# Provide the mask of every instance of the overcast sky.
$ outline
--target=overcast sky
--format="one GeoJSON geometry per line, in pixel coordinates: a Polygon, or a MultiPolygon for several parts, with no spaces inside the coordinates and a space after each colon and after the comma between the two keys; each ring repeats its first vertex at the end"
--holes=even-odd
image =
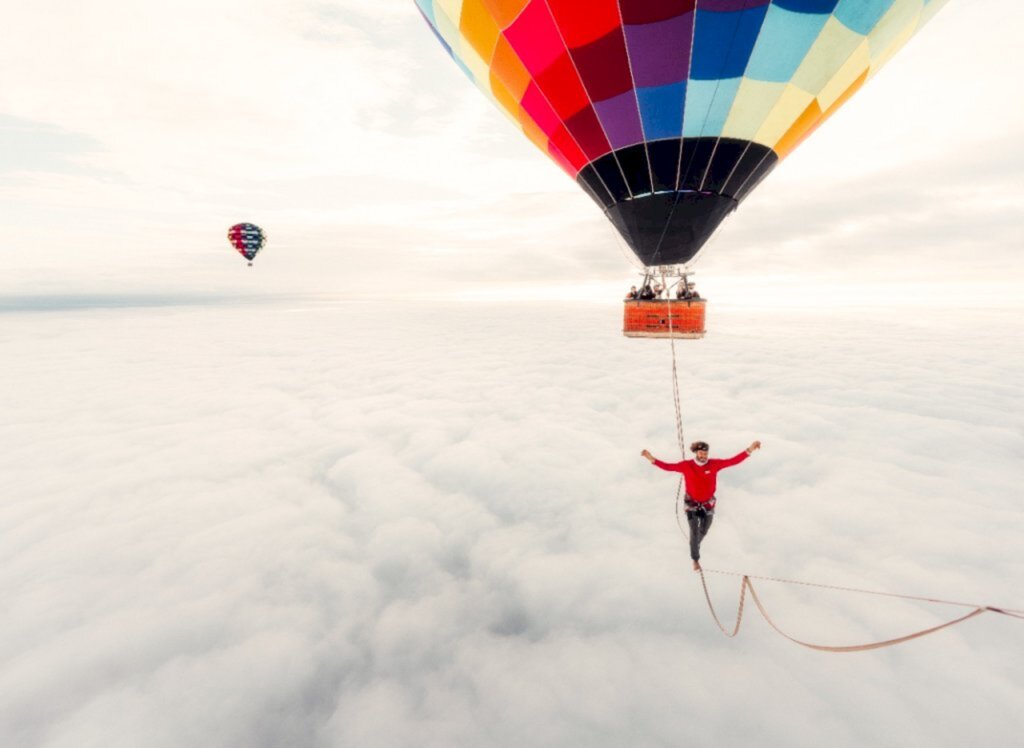
{"type": "MultiPolygon", "coordinates": [[[[0,64],[7,71],[0,95],[0,291],[17,294],[174,292],[379,294],[391,290],[458,297],[473,294],[605,297],[617,293],[635,272],[619,240],[592,202],[498,113],[449,60],[410,1],[186,0],[166,6],[102,0],[85,5],[43,0],[32,3],[6,2],[0,64]],[[223,235],[237,221],[259,222],[269,235],[269,245],[253,271],[245,271],[223,235]]],[[[945,293],[954,282],[961,300],[1015,302],[1022,269],[1017,256],[1024,227],[1024,109],[1017,100],[1024,63],[1016,47],[1024,9],[1017,0],[952,0],[857,97],[782,165],[727,224],[698,265],[701,281],[726,302],[749,300],[767,278],[800,300],[849,298],[837,285],[869,282],[874,295],[891,301],[945,293]]]]}
{"type": "MultiPolygon", "coordinates": [[[[989,614],[895,649],[831,656],[802,649],[771,632],[749,602],[740,635],[726,640],[713,625],[673,514],[674,480],[639,457],[642,447],[670,460],[676,453],[667,344],[621,338],[616,306],[573,304],[252,303],[132,307],[96,309],[94,300],[59,310],[0,312],[4,417],[0,421],[0,744],[13,747],[228,746],[805,746],[1010,745],[1023,728],[1024,677],[1019,666],[1024,622],[989,614]]],[[[780,310],[759,315],[716,308],[707,339],[679,344],[686,438],[709,440],[713,453],[729,457],[759,437],[765,448],[720,476],[719,509],[702,557],[709,568],[1024,609],[1024,550],[1019,487],[1024,482],[1023,357],[1017,310],[935,315],[934,311],[780,310]]],[[[825,645],[856,644],[905,634],[963,615],[962,608],[759,582],[758,590],[774,620],[792,635],[825,645]]],[[[708,574],[711,595],[728,625],[737,611],[737,578],[708,574]]]]}

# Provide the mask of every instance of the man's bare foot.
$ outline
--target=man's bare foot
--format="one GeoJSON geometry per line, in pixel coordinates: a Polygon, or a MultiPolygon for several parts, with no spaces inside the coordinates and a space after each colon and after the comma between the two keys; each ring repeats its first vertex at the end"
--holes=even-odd
{"type": "Polygon", "coordinates": [[[702,568],[699,562],[700,561],[694,560],[693,563],[693,570],[696,571],[702,571],[702,568]]]}

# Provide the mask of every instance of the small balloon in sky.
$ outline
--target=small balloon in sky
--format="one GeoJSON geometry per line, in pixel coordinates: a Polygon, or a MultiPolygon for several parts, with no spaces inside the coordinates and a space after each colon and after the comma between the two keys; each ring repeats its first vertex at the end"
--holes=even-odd
{"type": "Polygon", "coordinates": [[[260,227],[251,223],[240,223],[232,226],[229,230],[227,236],[232,246],[248,261],[248,265],[252,267],[252,261],[266,243],[266,236],[260,227]]]}

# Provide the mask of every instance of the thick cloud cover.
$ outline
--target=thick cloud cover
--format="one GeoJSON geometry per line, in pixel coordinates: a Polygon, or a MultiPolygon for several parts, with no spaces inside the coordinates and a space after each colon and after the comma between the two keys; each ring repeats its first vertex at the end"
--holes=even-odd
{"type": "MultiPolygon", "coordinates": [[[[775,635],[750,609],[737,639],[722,638],[711,622],[672,512],[675,482],[638,457],[643,446],[668,459],[676,454],[667,343],[619,338],[617,307],[585,304],[238,303],[208,297],[175,307],[136,298],[98,308],[87,299],[70,309],[4,311],[2,318],[4,417],[0,423],[0,598],[0,743],[6,746],[517,745],[951,745],[1008,742],[1023,726],[1024,680],[1016,661],[1024,633],[1020,621],[989,615],[901,647],[856,655],[825,655],[800,648],[775,635]]],[[[1024,568],[1018,500],[1024,454],[1019,312],[956,309],[773,311],[713,307],[708,338],[679,346],[686,433],[727,456],[759,437],[765,449],[721,478],[719,516],[704,549],[708,567],[1021,608],[1024,568]]],[[[821,643],[846,644],[894,636],[952,618],[964,609],[764,583],[758,588],[777,622],[792,634],[821,643]]],[[[726,619],[736,610],[736,578],[709,574],[713,598],[726,619]]]]}

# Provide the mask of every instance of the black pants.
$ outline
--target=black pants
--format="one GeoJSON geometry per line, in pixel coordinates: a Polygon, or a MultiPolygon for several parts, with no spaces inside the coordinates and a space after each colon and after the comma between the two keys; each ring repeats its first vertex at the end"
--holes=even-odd
{"type": "Polygon", "coordinates": [[[689,529],[689,535],[691,555],[692,560],[698,561],[700,557],[700,544],[708,532],[713,520],[714,512],[706,510],[702,508],[687,510],[686,513],[689,529]]]}

